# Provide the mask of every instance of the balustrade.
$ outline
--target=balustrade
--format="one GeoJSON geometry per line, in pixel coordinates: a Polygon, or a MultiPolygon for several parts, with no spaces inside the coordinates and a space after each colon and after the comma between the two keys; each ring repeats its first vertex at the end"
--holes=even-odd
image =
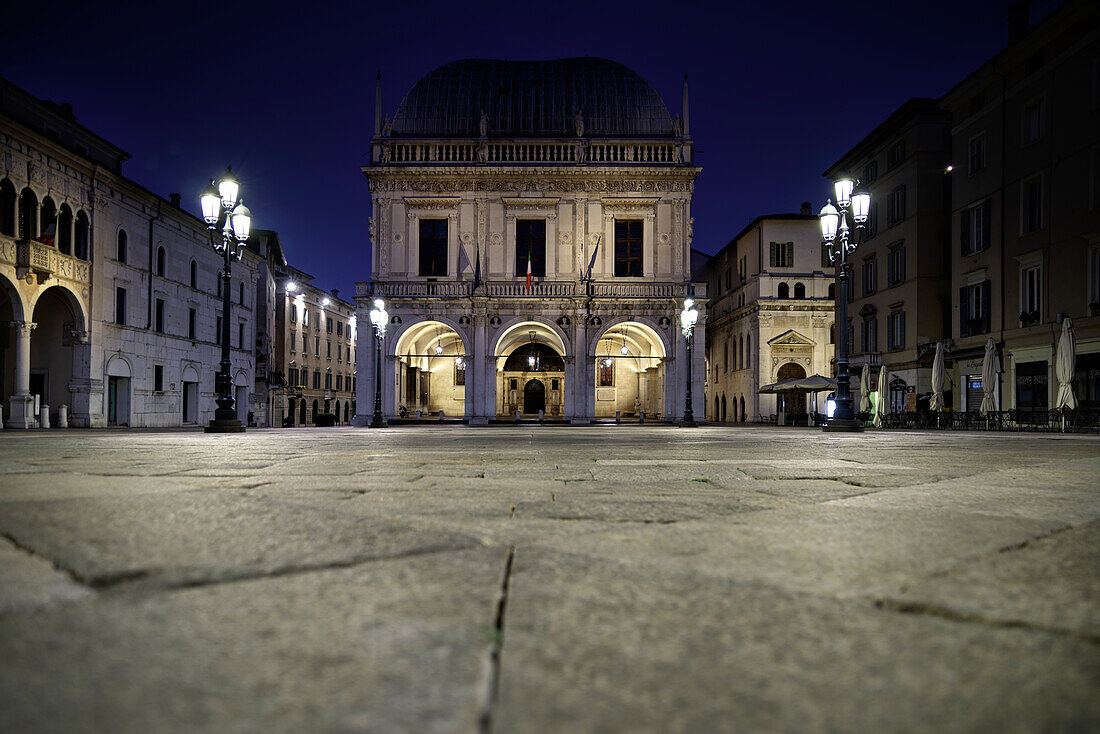
{"type": "Polygon", "coordinates": [[[467,297],[475,295],[508,298],[585,297],[591,298],[646,299],[661,298],[678,299],[692,295],[692,285],[680,282],[623,283],[612,281],[593,281],[588,283],[572,281],[534,281],[529,292],[523,280],[487,281],[475,293],[472,281],[449,281],[443,282],[413,281],[401,281],[359,282],[356,287],[356,295],[360,297],[378,296],[396,298],[449,297],[467,297]]]}
{"type": "Polygon", "coordinates": [[[584,142],[579,140],[543,141],[533,142],[499,142],[477,141],[446,142],[441,141],[412,142],[381,139],[380,143],[388,148],[388,160],[384,153],[380,162],[394,164],[412,164],[497,163],[572,164],[581,163],[678,164],[682,162],[678,143],[660,142],[615,141],[584,142]],[[483,161],[478,150],[483,147],[483,161]]]}

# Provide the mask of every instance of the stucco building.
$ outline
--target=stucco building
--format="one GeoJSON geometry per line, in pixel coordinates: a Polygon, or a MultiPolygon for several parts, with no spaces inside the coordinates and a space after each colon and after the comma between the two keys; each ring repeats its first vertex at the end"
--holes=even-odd
{"type": "MultiPolygon", "coordinates": [[[[214,414],[214,377],[220,357],[221,258],[211,249],[205,223],[181,208],[179,194],[164,199],[122,175],[127,153],[78,123],[70,106],[41,101],[5,80],[0,80],[0,323],[9,328],[0,329],[0,395],[6,409],[5,424],[15,429],[58,424],[62,405],[70,426],[168,426],[206,423],[214,414]]],[[[249,250],[233,269],[230,337],[233,381],[239,417],[245,422],[255,410],[255,313],[261,256],[249,250]]]]}
{"type": "Polygon", "coordinates": [[[761,386],[782,380],[813,375],[833,376],[834,268],[823,251],[818,219],[805,202],[799,212],[758,216],[708,261],[708,291],[711,299],[706,327],[706,356],[707,360],[706,417],[715,422],[765,421],[781,413],[804,414],[814,406],[802,395],[780,396],[756,393],[761,386]]]}
{"type": "MultiPolygon", "coordinates": [[[[577,422],[640,415],[669,421],[683,415],[686,383],[686,343],[677,325],[685,297],[693,297],[705,320],[705,285],[691,279],[692,190],[700,169],[693,165],[686,79],[682,113],[674,118],[648,82],[619,63],[583,57],[550,61],[463,60],[441,66],[421,78],[399,103],[392,119],[383,114],[379,89],[370,164],[362,168],[371,190],[371,281],[357,284],[358,323],[368,325],[373,298],[384,298],[390,315],[382,367],[383,412],[390,417],[423,413],[463,418],[473,423],[519,416],[577,422]]],[[[374,337],[367,333],[359,342],[358,404],[364,421],[374,402],[374,337]]],[[[695,396],[703,395],[703,348],[693,353],[695,396]]]]}

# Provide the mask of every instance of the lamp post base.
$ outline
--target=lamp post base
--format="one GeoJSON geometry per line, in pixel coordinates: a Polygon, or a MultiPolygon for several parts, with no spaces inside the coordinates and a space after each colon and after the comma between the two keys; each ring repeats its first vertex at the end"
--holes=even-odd
{"type": "Polygon", "coordinates": [[[232,433],[245,432],[245,427],[240,421],[235,419],[229,420],[225,420],[213,419],[204,429],[204,433],[232,433]]]}
{"type": "Polygon", "coordinates": [[[676,424],[680,427],[697,427],[698,423],[695,421],[690,419],[682,419],[676,424]]]}
{"type": "Polygon", "coordinates": [[[381,428],[386,427],[389,425],[384,417],[372,417],[369,424],[369,428],[381,428]]]}
{"type": "Polygon", "coordinates": [[[864,432],[864,427],[860,421],[855,419],[830,419],[823,428],[823,432],[864,432]]]}

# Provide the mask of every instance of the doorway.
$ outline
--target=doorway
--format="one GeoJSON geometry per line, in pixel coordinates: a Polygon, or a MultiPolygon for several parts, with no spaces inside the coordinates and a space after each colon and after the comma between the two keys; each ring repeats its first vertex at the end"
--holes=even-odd
{"type": "Polygon", "coordinates": [[[197,423],[198,409],[198,382],[185,381],[183,384],[183,411],[182,422],[186,424],[189,423],[197,423]]]}
{"type": "Polygon", "coordinates": [[[523,408],[523,413],[528,414],[535,414],[545,410],[545,385],[539,379],[531,379],[524,385],[523,408]]]}
{"type": "Polygon", "coordinates": [[[130,378],[110,376],[108,380],[108,397],[107,424],[114,426],[129,426],[129,400],[130,378]]]}

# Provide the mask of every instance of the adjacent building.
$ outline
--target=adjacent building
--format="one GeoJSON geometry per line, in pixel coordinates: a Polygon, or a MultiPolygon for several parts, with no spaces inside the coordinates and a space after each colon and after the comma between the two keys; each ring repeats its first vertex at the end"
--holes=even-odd
{"type": "Polygon", "coordinates": [[[872,389],[876,390],[880,366],[885,364],[889,376],[887,412],[916,411],[918,395],[931,392],[931,370],[935,342],[950,336],[952,304],[948,281],[951,265],[949,218],[952,172],[947,171],[952,159],[949,113],[942,109],[938,99],[914,98],[906,102],[823,174],[832,181],[844,174],[860,179],[870,188],[872,203],[860,246],[850,257],[848,342],[853,387],[858,388],[861,370],[870,368],[872,389]]]}
{"type": "Polygon", "coordinates": [[[1006,409],[1043,410],[1053,407],[1057,389],[1055,353],[1063,319],[1072,318],[1077,340],[1076,395],[1085,407],[1100,407],[1100,91],[1100,6],[1096,2],[1068,0],[1029,30],[1026,1],[1015,3],[1010,18],[1010,45],[944,95],[941,106],[950,114],[952,171],[950,277],[952,301],[950,370],[954,409],[975,411],[982,401],[981,364],[985,343],[992,336],[999,354],[997,404],[1006,409]]]}
{"type": "MultiPolygon", "coordinates": [[[[617,62],[580,57],[550,61],[463,60],[436,68],[417,82],[398,105],[392,119],[383,116],[379,89],[370,164],[362,167],[371,191],[371,280],[357,285],[358,322],[367,325],[374,298],[383,298],[390,315],[381,374],[383,412],[388,416],[440,415],[481,423],[500,418],[526,417],[576,422],[639,416],[669,421],[683,415],[686,383],[686,342],[678,326],[684,299],[691,296],[705,321],[705,284],[691,279],[692,191],[700,169],[693,164],[686,79],[682,115],[674,117],[647,81],[617,62]]],[[[374,336],[361,341],[359,360],[368,379],[358,381],[358,405],[374,405],[374,336]]],[[[693,353],[695,395],[702,395],[705,374],[703,348],[693,353]]]]}
{"type": "Polygon", "coordinates": [[[211,249],[206,224],[181,208],[179,194],[164,200],[122,174],[127,153],[78,123],[70,106],[41,101],[5,80],[0,82],[0,323],[11,326],[0,333],[0,396],[7,411],[4,425],[17,429],[59,424],[62,418],[71,426],[164,426],[205,424],[214,414],[214,377],[220,357],[220,320],[230,318],[232,376],[240,419],[247,423],[255,408],[254,320],[261,258],[249,250],[233,268],[230,314],[222,314],[221,258],[211,249]]]}
{"type": "Polygon", "coordinates": [[[356,413],[356,318],[354,305],[339,298],[337,290],[327,292],[312,285],[313,276],[287,265],[280,273],[275,314],[275,349],[285,370],[284,384],[274,391],[275,413],[279,418],[277,425],[290,426],[317,425],[317,415],[328,414],[335,425],[348,425],[356,413]]]}
{"type": "Polygon", "coordinates": [[[799,212],[759,216],[709,260],[707,272],[710,301],[706,330],[706,417],[713,422],[766,421],[782,414],[804,414],[813,407],[804,395],[781,396],[756,393],[764,385],[793,378],[833,374],[834,332],[834,268],[822,245],[818,219],[805,202],[799,212]]]}

